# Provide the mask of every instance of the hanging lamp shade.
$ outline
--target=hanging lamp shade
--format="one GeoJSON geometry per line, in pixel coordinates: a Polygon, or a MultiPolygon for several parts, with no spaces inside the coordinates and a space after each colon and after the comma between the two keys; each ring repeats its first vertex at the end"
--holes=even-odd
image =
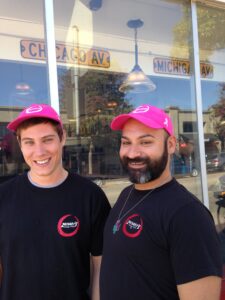
{"type": "Polygon", "coordinates": [[[134,29],[135,52],[135,64],[133,68],[119,88],[119,91],[124,93],[129,92],[136,93],[151,92],[155,90],[156,86],[151,80],[143,71],[139,65],[138,62],[138,54],[137,33],[137,28],[138,28],[142,27],[144,23],[142,20],[138,19],[136,20],[131,20],[127,22],[127,26],[130,28],[134,29]]]}
{"type": "Polygon", "coordinates": [[[146,74],[144,73],[139,65],[135,65],[131,71],[128,75],[126,79],[121,85],[119,88],[119,91],[124,93],[128,92],[139,93],[153,91],[156,89],[156,86],[146,74]]]}

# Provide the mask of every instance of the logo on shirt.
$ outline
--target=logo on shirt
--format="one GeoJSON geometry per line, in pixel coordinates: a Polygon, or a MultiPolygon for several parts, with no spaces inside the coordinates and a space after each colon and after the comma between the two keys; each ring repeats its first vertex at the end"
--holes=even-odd
{"type": "Polygon", "coordinates": [[[123,224],[122,230],[125,235],[130,238],[135,238],[139,236],[143,228],[143,221],[139,214],[133,214],[127,218],[123,224]]]}
{"type": "Polygon", "coordinates": [[[71,237],[77,234],[78,230],[79,232],[80,223],[79,219],[77,217],[70,214],[68,214],[61,217],[58,222],[57,229],[59,234],[64,237],[71,237]]]}

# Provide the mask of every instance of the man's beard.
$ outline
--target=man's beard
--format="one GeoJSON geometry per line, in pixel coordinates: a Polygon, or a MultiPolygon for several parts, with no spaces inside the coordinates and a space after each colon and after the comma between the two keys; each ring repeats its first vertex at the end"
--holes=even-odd
{"type": "Polygon", "coordinates": [[[140,184],[138,183],[143,184],[154,180],[160,177],[163,172],[165,169],[168,161],[168,157],[167,142],[165,141],[164,149],[163,153],[160,158],[156,159],[153,160],[146,156],[134,158],[135,159],[129,159],[129,158],[125,156],[120,159],[122,165],[124,169],[128,174],[129,176],[129,180],[133,183],[140,184]],[[143,162],[146,166],[140,169],[135,169],[128,167],[129,163],[138,163],[143,162]]]}

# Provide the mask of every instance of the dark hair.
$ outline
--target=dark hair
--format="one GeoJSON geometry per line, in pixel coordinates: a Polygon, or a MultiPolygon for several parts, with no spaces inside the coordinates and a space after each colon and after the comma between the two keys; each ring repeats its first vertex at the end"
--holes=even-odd
{"type": "Polygon", "coordinates": [[[63,129],[60,123],[57,122],[51,119],[43,118],[39,117],[41,118],[32,118],[24,121],[17,127],[16,134],[18,138],[18,139],[20,143],[20,134],[22,129],[26,129],[31,126],[40,124],[45,123],[45,124],[48,123],[52,124],[52,125],[57,133],[61,142],[63,135],[63,129]]]}
{"type": "Polygon", "coordinates": [[[167,141],[170,136],[170,135],[164,128],[165,136],[165,140],[167,141]]]}

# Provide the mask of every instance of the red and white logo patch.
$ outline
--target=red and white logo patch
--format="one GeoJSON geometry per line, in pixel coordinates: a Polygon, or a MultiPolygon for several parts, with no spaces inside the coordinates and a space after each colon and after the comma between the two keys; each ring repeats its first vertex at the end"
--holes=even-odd
{"type": "Polygon", "coordinates": [[[78,218],[77,217],[70,214],[68,214],[61,217],[58,222],[57,229],[59,234],[64,237],[71,237],[77,234],[79,230],[80,226],[80,222],[78,218]]]}
{"type": "Polygon", "coordinates": [[[122,230],[125,235],[130,238],[135,238],[139,236],[140,235],[143,228],[143,221],[139,214],[134,214],[130,216],[129,216],[123,224],[122,230]]]}

